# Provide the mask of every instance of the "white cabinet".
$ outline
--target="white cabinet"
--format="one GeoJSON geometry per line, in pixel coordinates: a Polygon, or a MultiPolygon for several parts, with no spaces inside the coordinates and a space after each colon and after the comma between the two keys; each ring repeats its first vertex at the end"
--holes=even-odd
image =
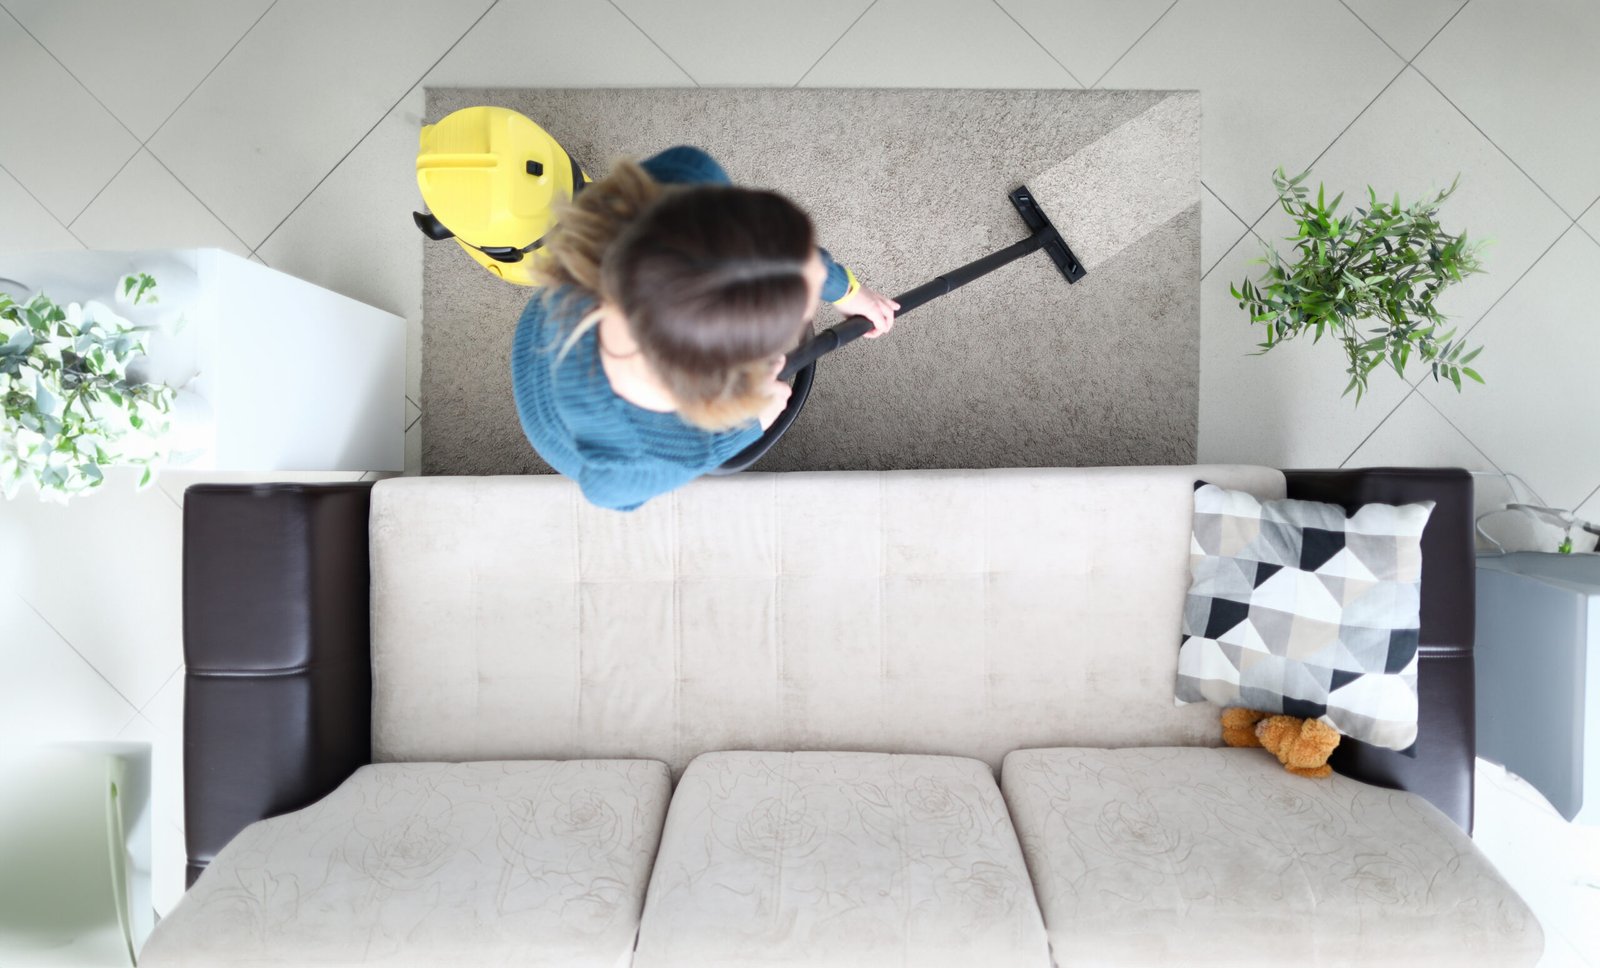
{"type": "Polygon", "coordinates": [[[1477,753],[1485,759],[1501,764],[1536,787],[1566,819],[1600,825],[1600,555],[1523,553],[1479,557],[1476,578],[1477,619],[1475,653],[1477,753]]]}
{"type": "Polygon", "coordinates": [[[59,303],[96,300],[110,304],[115,281],[129,272],[148,272],[157,279],[160,303],[145,315],[168,322],[180,313],[184,324],[151,343],[152,372],[180,389],[174,415],[176,440],[184,452],[173,464],[187,468],[250,471],[398,471],[404,469],[405,324],[402,318],[216,248],[131,252],[59,252],[0,256],[0,277],[46,293],[59,303]]]}

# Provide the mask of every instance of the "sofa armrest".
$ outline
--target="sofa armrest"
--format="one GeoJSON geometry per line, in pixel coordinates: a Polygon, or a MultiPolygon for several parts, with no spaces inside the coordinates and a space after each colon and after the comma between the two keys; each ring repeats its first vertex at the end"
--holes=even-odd
{"type": "Polygon", "coordinates": [[[230,839],[251,822],[312,804],[371,759],[371,691],[368,528],[371,483],[330,484],[194,485],[184,492],[183,613],[186,680],[184,728],[186,840],[189,884],[230,839]]]}
{"type": "Polygon", "coordinates": [[[1472,476],[1467,471],[1448,468],[1371,468],[1344,470],[1285,471],[1288,497],[1337,504],[1349,511],[1366,503],[1400,504],[1428,500],[1437,502],[1422,536],[1423,562],[1421,596],[1419,683],[1419,730],[1414,757],[1346,739],[1329,761],[1338,772],[1377,785],[1416,792],[1430,801],[1470,834],[1472,828],[1475,754],[1475,719],[1473,650],[1475,621],[1475,561],[1472,476]]]}

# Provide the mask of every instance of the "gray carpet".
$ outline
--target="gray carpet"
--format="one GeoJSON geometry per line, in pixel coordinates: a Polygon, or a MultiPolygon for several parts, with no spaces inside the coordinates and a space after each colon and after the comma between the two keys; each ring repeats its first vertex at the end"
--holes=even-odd
{"type": "MultiPolygon", "coordinates": [[[[1045,255],[1038,253],[907,314],[888,337],[847,346],[822,361],[807,410],[758,470],[1182,464],[1195,458],[1199,311],[1199,97],[1196,92],[1068,91],[675,89],[551,90],[436,89],[428,92],[428,120],[477,103],[509,106],[539,121],[596,177],[618,156],[644,156],[679,142],[702,146],[721,162],[737,183],[779,189],[812,213],[821,243],[868,284],[891,295],[1027,235],[1006,194],[1026,182],[1090,272],[1070,287],[1045,255]]],[[[422,466],[426,474],[548,473],[521,433],[511,396],[507,359],[512,330],[531,290],[495,281],[450,243],[425,246],[422,466]]],[[[838,320],[825,306],[820,325],[838,320]]]]}

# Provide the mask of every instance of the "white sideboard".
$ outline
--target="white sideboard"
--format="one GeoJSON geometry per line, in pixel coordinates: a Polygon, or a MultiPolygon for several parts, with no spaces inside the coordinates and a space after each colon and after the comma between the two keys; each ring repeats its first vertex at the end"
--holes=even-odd
{"type": "Polygon", "coordinates": [[[406,326],[402,318],[219,249],[179,249],[135,252],[71,251],[0,256],[0,276],[51,296],[57,303],[97,301],[112,305],[115,282],[126,273],[149,272],[156,280],[160,302],[149,308],[113,306],[138,325],[160,325],[162,335],[151,343],[150,363],[156,376],[179,390],[174,416],[177,454],[173,464],[185,468],[248,471],[403,471],[406,326]]]}
{"type": "Polygon", "coordinates": [[[1480,757],[1501,764],[1533,785],[1568,820],[1600,825],[1600,555],[1521,552],[1498,556],[1479,556],[1476,577],[1476,634],[1475,655],[1477,752],[1480,757]]]}

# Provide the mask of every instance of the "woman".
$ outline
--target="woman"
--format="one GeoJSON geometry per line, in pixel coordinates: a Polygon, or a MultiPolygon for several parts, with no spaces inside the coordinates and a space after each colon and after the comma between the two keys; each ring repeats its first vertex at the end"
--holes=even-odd
{"type": "Polygon", "coordinates": [[[874,337],[890,330],[897,304],[860,283],[818,246],[807,214],[777,193],[733,187],[719,165],[701,150],[681,145],[638,163],[622,162],[568,205],[539,255],[543,291],[530,300],[517,326],[511,360],[514,394],[523,429],[536,451],[558,471],[576,480],[589,501],[603,507],[628,511],[715,468],[757,439],[785,408],[790,388],[776,378],[786,354],[809,332],[820,300],[829,299],[847,315],[863,315],[875,323],[874,337]]]}

